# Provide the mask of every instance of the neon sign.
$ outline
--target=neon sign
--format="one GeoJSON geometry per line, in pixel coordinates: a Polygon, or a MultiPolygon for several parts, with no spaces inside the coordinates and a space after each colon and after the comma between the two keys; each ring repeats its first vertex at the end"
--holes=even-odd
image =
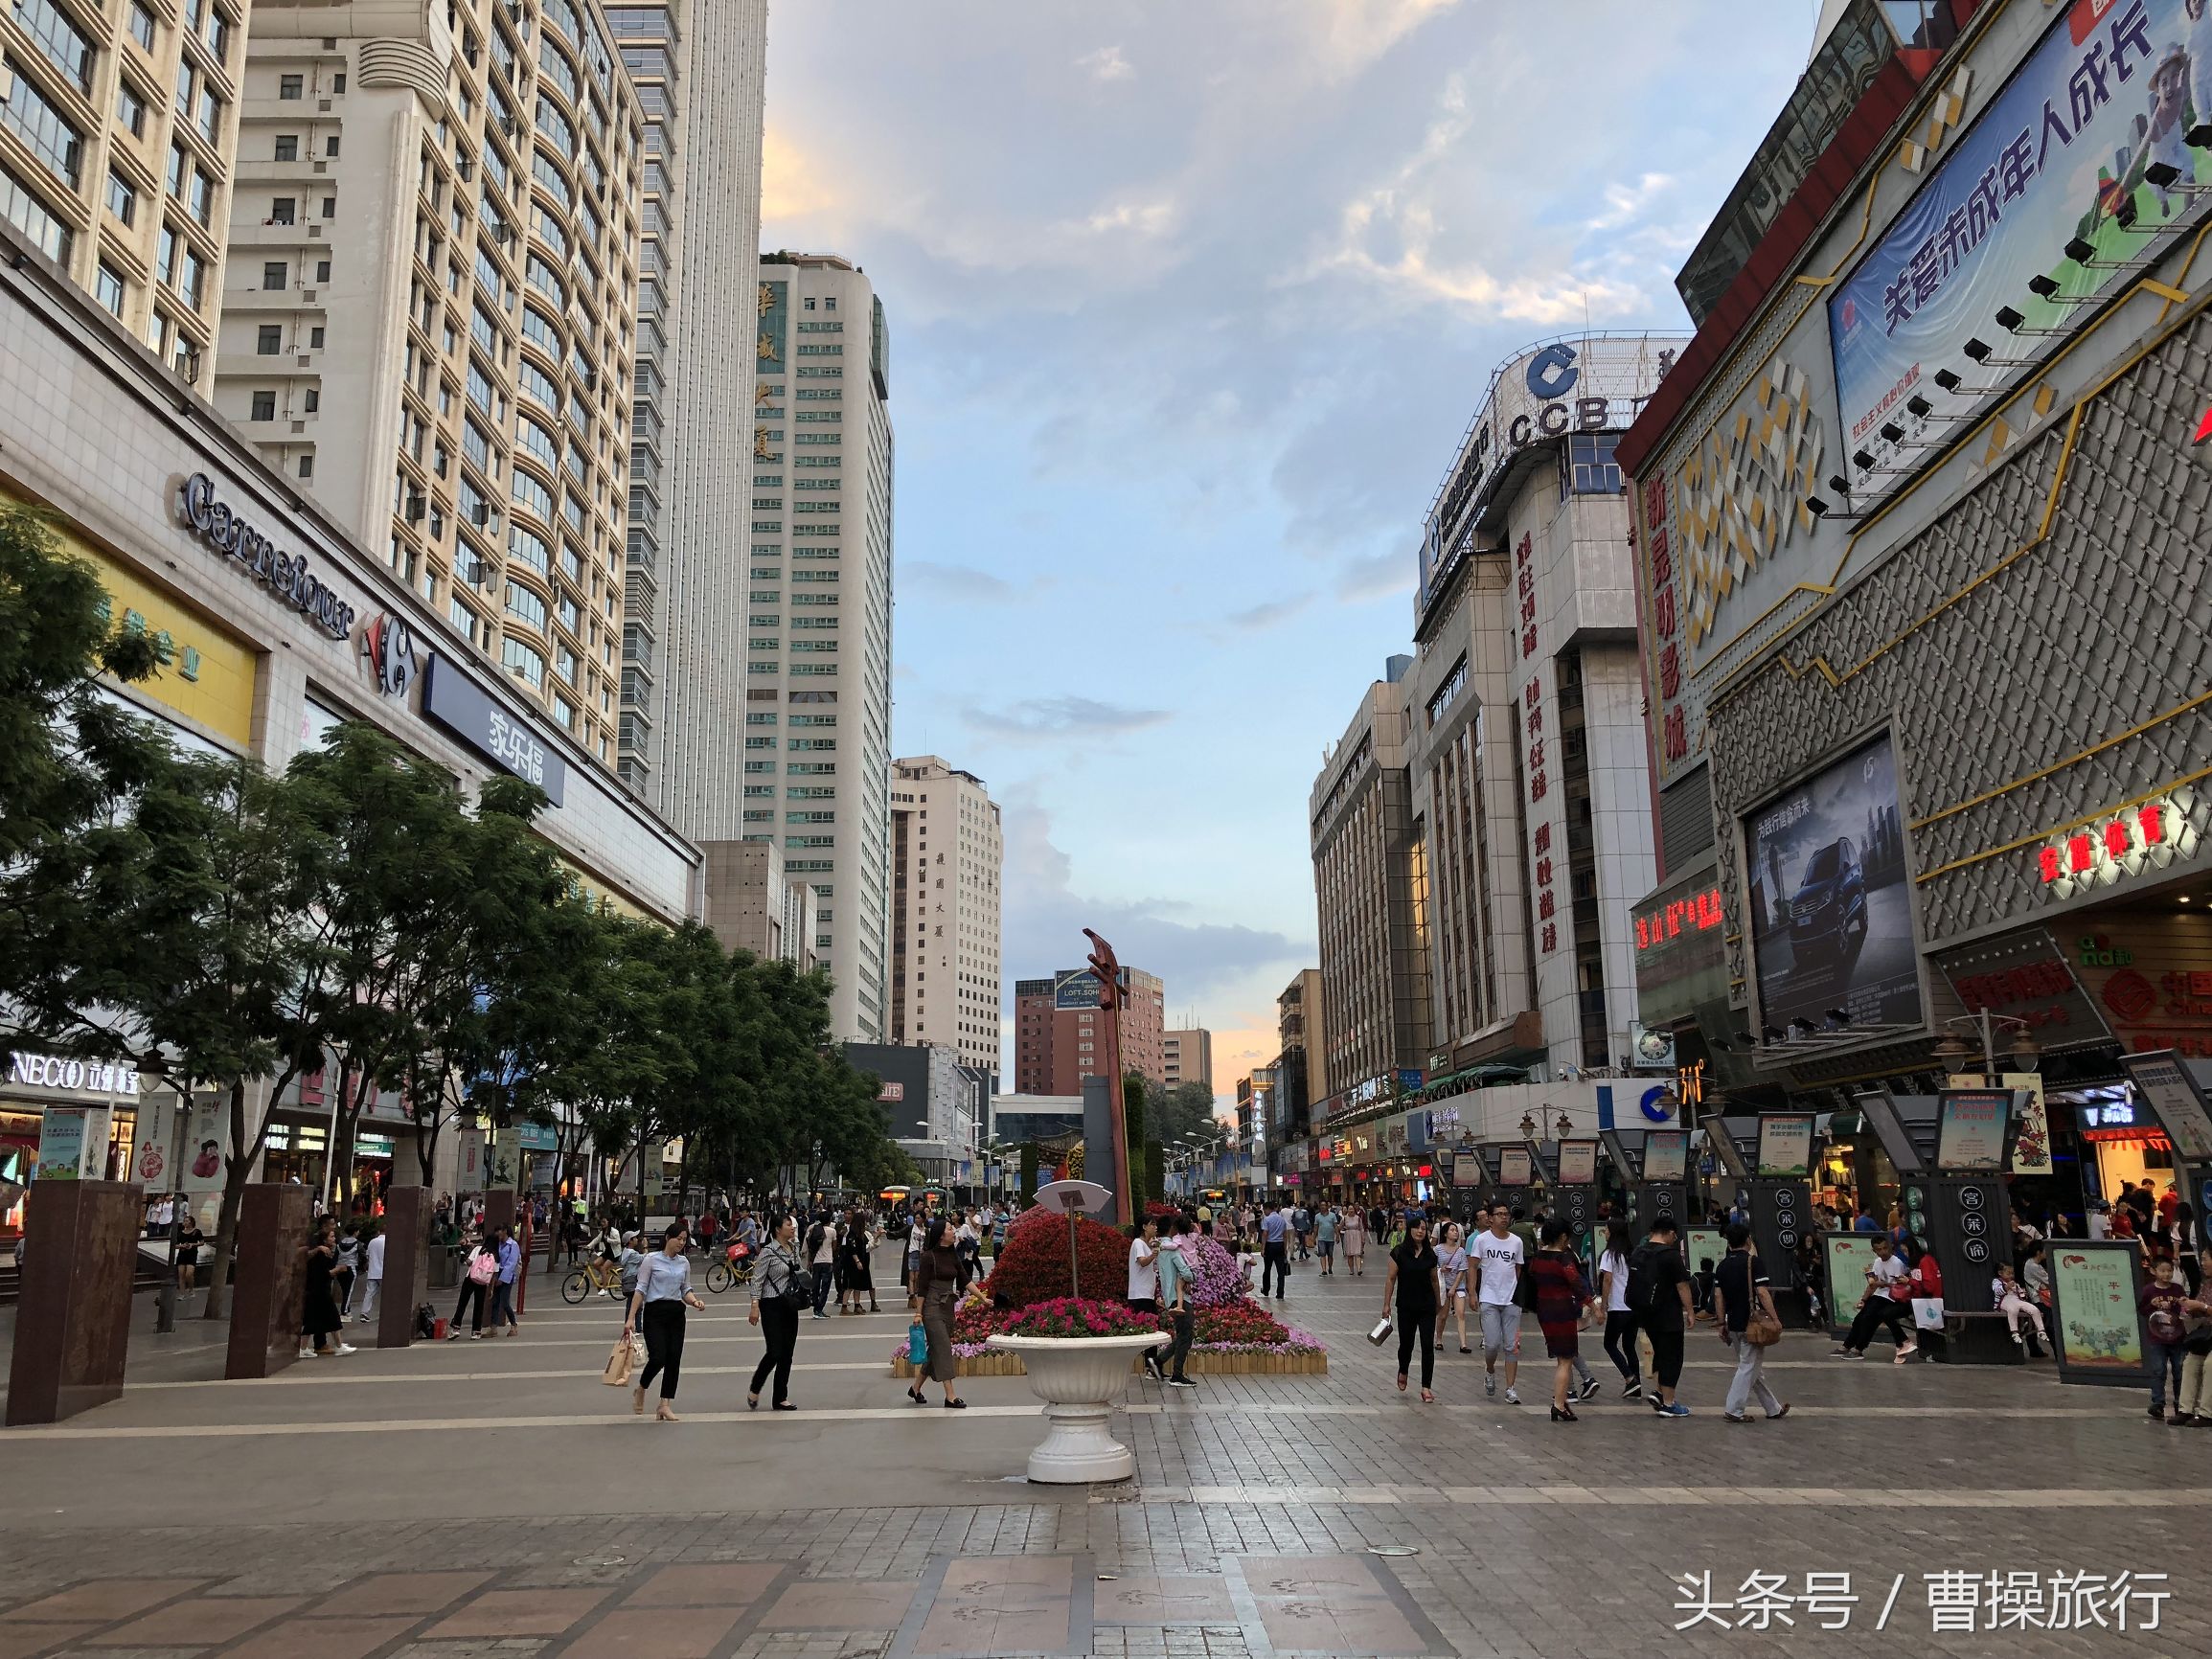
{"type": "Polygon", "coordinates": [[[1634,918],[1636,946],[1639,951],[1651,950],[1680,938],[1686,932],[1697,934],[1722,928],[1725,921],[1720,888],[1716,886],[1667,903],[1634,918]]]}
{"type": "Polygon", "coordinates": [[[2169,801],[2155,801],[2047,840],[2036,852],[2041,884],[2064,897],[2169,863],[2177,852],[2186,851],[2178,845],[2187,831],[2180,809],[2169,801]]]}

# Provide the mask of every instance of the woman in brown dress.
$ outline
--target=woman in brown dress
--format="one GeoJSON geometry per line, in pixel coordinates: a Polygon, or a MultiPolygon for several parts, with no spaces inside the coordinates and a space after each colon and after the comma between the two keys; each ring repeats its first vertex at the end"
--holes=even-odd
{"type": "MultiPolygon", "coordinates": [[[[953,1352],[952,1327],[961,1269],[946,1222],[941,1216],[928,1221],[910,1297],[910,1311],[918,1312],[925,1329],[928,1352],[924,1376],[937,1380],[943,1386],[946,1409],[966,1409],[956,1391],[957,1359],[953,1352]]],[[[906,1392],[917,1404],[926,1403],[920,1376],[906,1392]]]]}
{"type": "Polygon", "coordinates": [[[1564,1224],[1554,1216],[1542,1222],[1539,1250],[1528,1267],[1534,1289],[1535,1309],[1555,1372],[1551,1418],[1552,1421],[1579,1421],[1569,1403],[1573,1363],[1578,1352],[1578,1336],[1587,1298],[1581,1268],[1570,1248],[1564,1224]]]}

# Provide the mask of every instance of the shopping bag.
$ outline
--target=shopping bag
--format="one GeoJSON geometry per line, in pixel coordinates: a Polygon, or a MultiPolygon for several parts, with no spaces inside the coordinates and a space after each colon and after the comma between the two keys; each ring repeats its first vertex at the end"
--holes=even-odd
{"type": "Polygon", "coordinates": [[[642,1370],[649,1362],[649,1350],[642,1332],[633,1331],[628,1338],[628,1350],[633,1369],[642,1370]]]}
{"type": "Polygon", "coordinates": [[[1372,1345],[1381,1347],[1388,1339],[1393,1329],[1391,1317],[1386,1314],[1367,1332],[1367,1338],[1372,1345]]]}
{"type": "Polygon", "coordinates": [[[605,1385],[619,1388],[628,1384],[633,1369],[631,1346],[627,1338],[617,1338],[603,1373],[602,1380],[605,1385]]]}
{"type": "Polygon", "coordinates": [[[1911,1304],[1915,1327],[1920,1329],[1941,1332],[1945,1326],[1945,1307],[1942,1300],[1933,1298],[1913,1298],[1911,1304]]]}
{"type": "Polygon", "coordinates": [[[907,1356],[910,1363],[918,1368],[927,1363],[927,1335],[925,1327],[920,1323],[910,1324],[907,1340],[907,1356]]]}

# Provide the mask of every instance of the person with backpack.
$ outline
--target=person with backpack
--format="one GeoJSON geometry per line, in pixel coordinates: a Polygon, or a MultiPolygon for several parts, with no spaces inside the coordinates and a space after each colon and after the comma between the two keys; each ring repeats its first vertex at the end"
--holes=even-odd
{"type": "Polygon", "coordinates": [[[459,1339],[463,1311],[470,1311],[470,1339],[481,1339],[483,1323],[493,1286],[498,1281],[500,1266],[495,1240],[481,1238],[467,1257],[463,1271],[460,1297],[448,1328],[447,1341],[459,1339]]]}
{"type": "Polygon", "coordinates": [[[1691,1283],[1678,1247],[1678,1227],[1672,1215],[1655,1216],[1647,1239],[1631,1256],[1630,1299],[1641,1329],[1652,1345],[1655,1390],[1647,1394],[1657,1416],[1683,1419],[1692,1414],[1674,1398],[1683,1365],[1685,1333],[1692,1319],[1691,1283]]]}

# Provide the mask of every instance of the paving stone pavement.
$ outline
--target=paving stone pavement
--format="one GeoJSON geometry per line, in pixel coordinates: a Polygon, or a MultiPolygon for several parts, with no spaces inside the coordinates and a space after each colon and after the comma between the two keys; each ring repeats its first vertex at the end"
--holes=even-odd
{"type": "Polygon", "coordinates": [[[2059,1386],[2046,1371],[1828,1361],[1826,1341],[1791,1334],[1774,1370],[1790,1419],[1738,1429],[1717,1415],[1727,1371],[1717,1340],[1692,1337],[1688,1420],[1664,1421],[1622,1399],[1594,1340],[1585,1349],[1608,1387],[1571,1426],[1547,1421],[1548,1366],[1530,1367],[1519,1410],[1483,1394],[1480,1358],[1441,1357],[1435,1406],[1394,1391],[1389,1355],[1361,1342],[1380,1282],[1320,1282],[1306,1268],[1283,1308],[1333,1345],[1326,1377],[1222,1376],[1183,1394],[1134,1381],[1114,1429],[1137,1453],[1136,1482],[1094,1490],[1030,1488],[1018,1472],[1040,1429],[1024,1381],[970,1378],[969,1413],[903,1409],[884,1365],[904,1315],[804,1326],[796,1414],[748,1413],[741,1397],[758,1346],[734,1298],[695,1322],[678,1424],[639,1423],[595,1375],[612,1329],[605,1309],[538,1307],[516,1340],[353,1354],[260,1384],[219,1385],[178,1359],[57,1432],[0,1433],[1,1659],[62,1654],[446,1659],[681,1659],[1286,1655],[1827,1655],[1885,1639],[1932,1654],[2212,1654],[2212,1602],[2199,1547],[2212,1495],[2212,1436],[2149,1422],[2140,1393],[2059,1386]]]}

